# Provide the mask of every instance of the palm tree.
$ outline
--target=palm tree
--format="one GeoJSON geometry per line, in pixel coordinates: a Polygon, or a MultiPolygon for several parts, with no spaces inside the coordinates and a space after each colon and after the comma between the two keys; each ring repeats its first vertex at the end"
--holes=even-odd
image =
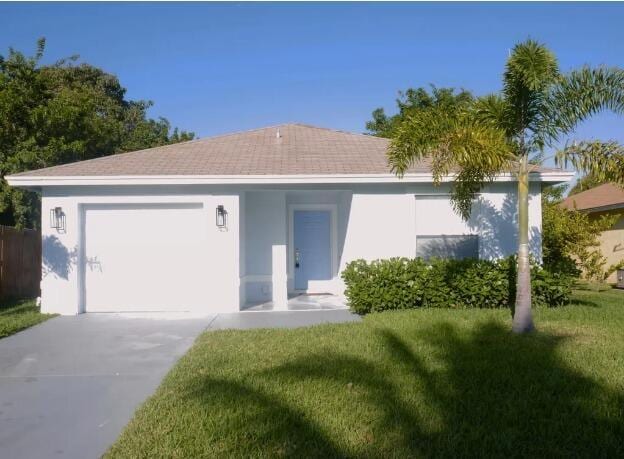
{"type": "MultiPolygon", "coordinates": [[[[624,112],[624,70],[617,68],[597,68],[583,67],[565,74],[560,73],[556,57],[543,45],[531,40],[515,45],[508,59],[503,77],[503,89],[501,93],[478,98],[473,104],[453,109],[434,107],[416,112],[405,120],[397,129],[388,153],[388,159],[393,171],[400,177],[407,172],[412,164],[425,158],[431,158],[433,180],[437,184],[450,175],[453,181],[451,198],[455,209],[465,220],[469,218],[474,197],[484,184],[502,173],[516,173],[518,185],[518,215],[519,235],[517,259],[517,289],[512,329],[516,332],[527,332],[534,328],[531,311],[528,210],[529,180],[533,158],[542,156],[545,148],[556,145],[583,120],[600,111],[607,109],[619,113],[624,112]]],[[[590,142],[567,147],[557,153],[556,162],[569,162],[585,172],[624,183],[623,147],[612,143],[600,143],[596,145],[590,142]]]]}

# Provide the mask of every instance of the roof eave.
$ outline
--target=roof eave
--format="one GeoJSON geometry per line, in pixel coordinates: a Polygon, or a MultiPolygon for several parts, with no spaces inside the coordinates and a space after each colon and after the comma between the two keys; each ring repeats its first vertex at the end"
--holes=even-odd
{"type": "MultiPolygon", "coordinates": [[[[128,175],[120,176],[42,176],[14,175],[5,177],[10,186],[25,188],[39,188],[49,186],[146,185],[185,185],[212,184],[216,185],[235,184],[305,184],[368,183],[425,183],[434,181],[431,173],[411,173],[399,178],[392,174],[354,174],[288,175],[172,175],[132,176],[128,175]]],[[[575,173],[564,171],[550,171],[548,172],[535,172],[530,174],[530,180],[536,182],[561,183],[570,181],[575,173]]],[[[510,182],[516,180],[514,174],[502,174],[494,180],[500,182],[510,182]]],[[[453,181],[455,175],[450,175],[441,181],[446,182],[453,181]]]]}
{"type": "Polygon", "coordinates": [[[624,209],[624,202],[620,203],[598,206],[579,209],[573,208],[569,208],[569,210],[576,210],[580,212],[587,213],[593,213],[609,211],[614,210],[624,209]]]}

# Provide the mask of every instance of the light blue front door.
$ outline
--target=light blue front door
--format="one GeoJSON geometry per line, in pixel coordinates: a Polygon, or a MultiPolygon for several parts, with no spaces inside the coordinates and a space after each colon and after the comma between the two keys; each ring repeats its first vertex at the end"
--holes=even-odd
{"type": "Polygon", "coordinates": [[[330,211],[294,211],[294,238],[295,260],[295,290],[307,290],[310,281],[331,279],[331,254],[330,211]]]}

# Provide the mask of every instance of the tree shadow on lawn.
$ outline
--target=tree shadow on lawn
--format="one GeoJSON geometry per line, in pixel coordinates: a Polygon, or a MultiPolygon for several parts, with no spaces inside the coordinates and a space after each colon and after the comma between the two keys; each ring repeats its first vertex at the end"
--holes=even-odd
{"type": "Polygon", "coordinates": [[[595,308],[601,308],[604,306],[596,302],[591,300],[587,300],[578,298],[576,298],[570,302],[571,303],[565,306],[585,306],[595,308]]]}
{"type": "Polygon", "coordinates": [[[200,401],[210,413],[218,413],[216,433],[214,441],[222,446],[215,448],[224,450],[219,454],[225,457],[256,457],[263,456],[270,457],[279,456],[298,457],[302,455],[306,457],[342,457],[342,453],[314,421],[305,417],[302,413],[279,398],[267,393],[260,388],[248,383],[226,379],[202,377],[197,389],[189,396],[200,401]]]}
{"type": "MultiPolygon", "coordinates": [[[[497,322],[483,323],[467,333],[448,323],[400,336],[390,329],[378,329],[374,337],[382,347],[383,364],[367,359],[329,352],[308,355],[271,369],[250,374],[246,384],[230,380],[204,378],[200,389],[191,396],[200,398],[206,409],[216,413],[235,413],[236,422],[223,425],[223,435],[240,435],[241,430],[249,433],[248,443],[259,453],[268,455],[332,457],[375,457],[392,455],[398,457],[505,457],[621,457],[624,452],[624,395],[606,387],[572,369],[559,357],[557,349],[566,338],[541,332],[526,336],[515,336],[497,322]],[[325,391],[318,394],[318,403],[335,406],[343,400],[347,420],[355,430],[365,425],[371,432],[370,438],[355,445],[341,437],[345,431],[333,431],[326,419],[315,420],[304,404],[285,396],[300,381],[315,382],[317,387],[349,387],[354,394],[351,398],[325,391]],[[274,387],[267,390],[269,380],[274,387]]],[[[255,454],[242,446],[235,453],[255,454]]],[[[340,409],[325,416],[341,416],[340,409]]]]}

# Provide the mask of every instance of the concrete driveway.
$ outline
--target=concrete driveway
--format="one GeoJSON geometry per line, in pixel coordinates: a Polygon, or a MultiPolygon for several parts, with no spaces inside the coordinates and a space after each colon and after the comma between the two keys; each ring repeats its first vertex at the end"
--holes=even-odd
{"type": "Polygon", "coordinates": [[[58,317],[0,341],[0,456],[4,458],[95,458],[102,455],[119,434],[139,404],[156,389],[162,378],[179,357],[190,347],[199,333],[203,331],[215,317],[178,318],[162,319],[124,317],[110,314],[86,314],[72,317],[58,317]]]}
{"type": "Polygon", "coordinates": [[[140,403],[153,393],[168,370],[189,348],[200,333],[206,329],[275,327],[295,327],[327,322],[342,322],[360,319],[344,311],[277,312],[248,312],[197,317],[181,314],[174,315],[86,314],[70,317],[58,317],[9,337],[0,340],[0,457],[8,459],[19,458],[98,458],[113,443],[140,403]]]}

